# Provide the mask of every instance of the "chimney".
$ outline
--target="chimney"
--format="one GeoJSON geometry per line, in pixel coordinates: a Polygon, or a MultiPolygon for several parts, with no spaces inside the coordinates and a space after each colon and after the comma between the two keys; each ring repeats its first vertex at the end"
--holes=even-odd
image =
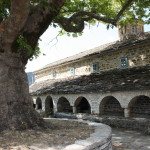
{"type": "Polygon", "coordinates": [[[139,35],[139,34],[144,32],[144,23],[142,21],[136,20],[131,24],[122,26],[120,24],[118,27],[119,35],[119,39],[120,41],[123,40],[129,39],[131,37],[139,35]]]}

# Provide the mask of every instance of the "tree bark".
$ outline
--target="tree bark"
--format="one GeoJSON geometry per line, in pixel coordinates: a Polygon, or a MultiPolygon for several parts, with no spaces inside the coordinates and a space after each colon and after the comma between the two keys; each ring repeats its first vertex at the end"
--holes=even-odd
{"type": "Polygon", "coordinates": [[[37,8],[37,11],[34,12],[30,14],[24,27],[22,34],[27,41],[27,42],[33,49],[32,54],[29,56],[23,53],[20,55],[22,55],[22,59],[24,63],[27,63],[28,59],[33,56],[34,53],[34,49],[38,41],[40,36],[44,33],[52,22],[55,17],[60,13],[60,11],[66,0],[47,0],[49,4],[49,7],[41,8],[37,8]]]}
{"type": "Polygon", "coordinates": [[[16,43],[16,38],[21,34],[26,33],[25,36],[28,42],[28,37],[34,43],[28,43],[34,47],[40,35],[47,29],[49,24],[51,23],[53,19],[59,12],[65,1],[66,0],[49,0],[52,6],[56,8],[58,7],[57,12],[55,9],[50,11],[46,7],[45,9],[41,8],[40,11],[36,12],[33,15],[29,14],[29,0],[12,0],[11,16],[0,24],[0,131],[7,129],[16,130],[26,129],[30,128],[39,127],[45,127],[45,123],[38,113],[34,110],[33,105],[31,98],[29,94],[29,87],[26,73],[25,72],[25,66],[28,59],[26,56],[25,62],[21,52],[27,50],[19,50],[17,43],[14,47],[14,43],[16,43]],[[29,37],[26,35],[30,35],[29,37]]]}
{"type": "Polygon", "coordinates": [[[22,129],[33,128],[37,126],[44,126],[43,120],[41,119],[39,115],[33,108],[31,99],[29,93],[29,87],[27,79],[27,76],[24,70],[24,66],[18,54],[13,54],[9,55],[1,54],[0,59],[0,100],[1,104],[0,105],[0,130],[11,129],[15,130],[18,129],[22,129]]]}
{"type": "Polygon", "coordinates": [[[32,107],[32,104],[31,99],[29,93],[29,87],[26,74],[24,70],[25,70],[25,68],[24,64],[23,64],[19,53],[13,53],[12,48],[13,43],[16,39],[21,33],[23,29],[29,14],[29,0],[12,0],[11,3],[11,15],[5,20],[1,22],[0,27],[0,132],[1,130],[10,129],[23,129],[32,128],[38,126],[44,126],[44,122],[43,121],[38,114],[32,107]]]}
{"type": "Polygon", "coordinates": [[[27,20],[29,12],[29,0],[12,0],[11,3],[11,13],[9,17],[5,20],[1,22],[0,27],[0,52],[10,53],[12,52],[11,49],[12,44],[16,39],[21,32],[27,20]]]}

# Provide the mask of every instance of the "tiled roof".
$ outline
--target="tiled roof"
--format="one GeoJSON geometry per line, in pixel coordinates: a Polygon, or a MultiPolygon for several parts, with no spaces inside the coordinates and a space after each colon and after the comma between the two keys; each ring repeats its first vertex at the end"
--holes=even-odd
{"type": "Polygon", "coordinates": [[[74,78],[72,77],[63,79],[53,80],[48,80],[40,82],[34,83],[34,84],[30,86],[30,93],[31,95],[52,94],[66,94],[93,93],[106,93],[112,91],[120,91],[141,90],[150,90],[150,76],[149,78],[150,72],[150,65],[146,65],[148,66],[130,68],[126,69],[117,69],[105,72],[103,72],[99,74],[91,74],[86,76],[82,76],[74,78]]]}

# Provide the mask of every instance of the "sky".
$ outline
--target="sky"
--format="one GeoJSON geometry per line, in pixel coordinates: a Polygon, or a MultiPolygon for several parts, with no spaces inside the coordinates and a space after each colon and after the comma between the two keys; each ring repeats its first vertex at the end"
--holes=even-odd
{"type": "MultiPolygon", "coordinates": [[[[26,66],[26,72],[32,72],[37,70],[43,67],[48,64],[61,59],[74,55],[83,51],[91,49],[107,43],[112,42],[118,40],[118,29],[116,28],[111,29],[111,27],[108,31],[106,28],[106,25],[102,24],[100,24],[93,26],[89,26],[85,27],[84,31],[82,36],[76,38],[70,37],[69,37],[65,35],[57,37],[58,34],[60,30],[60,29],[49,27],[45,33],[40,37],[41,41],[39,42],[39,46],[41,51],[41,55],[38,58],[28,62],[28,64],[26,66]]],[[[147,32],[150,31],[150,25],[145,25],[144,29],[146,33],[147,32]]]]}

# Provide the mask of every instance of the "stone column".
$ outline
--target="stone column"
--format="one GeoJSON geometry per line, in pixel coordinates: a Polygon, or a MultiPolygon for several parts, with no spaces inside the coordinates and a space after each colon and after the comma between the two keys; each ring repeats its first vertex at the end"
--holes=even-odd
{"type": "Polygon", "coordinates": [[[39,109],[38,108],[38,105],[36,103],[35,105],[35,110],[39,109]]]}
{"type": "Polygon", "coordinates": [[[124,108],[124,117],[126,118],[130,117],[130,109],[128,108],[124,108]]]}
{"type": "Polygon", "coordinates": [[[42,103],[42,111],[46,112],[45,111],[45,99],[43,98],[41,99],[42,103]]]}
{"type": "Polygon", "coordinates": [[[100,112],[99,107],[98,105],[96,106],[92,106],[91,109],[91,114],[100,114],[99,110],[100,112]]]}
{"type": "Polygon", "coordinates": [[[73,106],[73,112],[74,114],[77,113],[77,110],[75,106],[73,106]]]}
{"type": "Polygon", "coordinates": [[[57,113],[57,109],[56,105],[53,105],[53,110],[54,114],[57,113]]]}

